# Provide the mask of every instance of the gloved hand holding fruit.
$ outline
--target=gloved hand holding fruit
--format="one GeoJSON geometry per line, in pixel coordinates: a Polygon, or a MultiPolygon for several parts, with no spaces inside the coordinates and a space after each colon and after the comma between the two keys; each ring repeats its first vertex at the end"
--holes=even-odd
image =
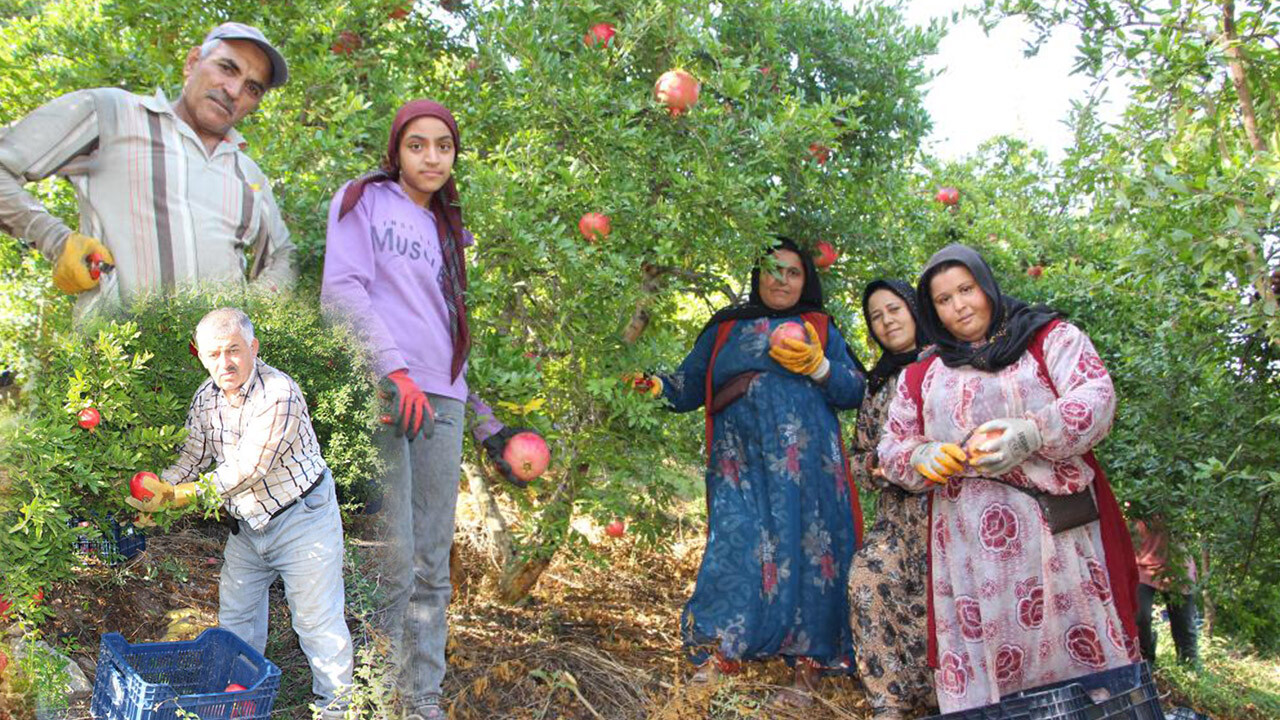
{"type": "Polygon", "coordinates": [[[911,456],[911,464],[922,475],[934,483],[946,484],[951,476],[962,471],[967,458],[965,451],[959,446],[953,443],[931,442],[926,442],[917,447],[911,456]]]}
{"type": "Polygon", "coordinates": [[[788,336],[787,326],[795,323],[785,323],[776,328],[771,338],[769,356],[790,372],[808,376],[819,382],[825,379],[829,372],[830,364],[824,353],[820,339],[816,329],[810,322],[806,321],[804,327],[807,341],[788,336]]]}
{"type": "Polygon", "coordinates": [[[526,488],[529,482],[542,475],[549,463],[550,457],[545,440],[535,431],[524,428],[505,427],[486,438],[481,444],[487,456],[499,470],[506,481],[519,488],[526,488]]]}
{"type": "Polygon", "coordinates": [[[398,436],[404,436],[411,441],[421,433],[423,438],[430,437],[434,430],[434,413],[426,394],[411,378],[406,369],[399,369],[386,376],[379,384],[380,395],[387,405],[391,423],[395,425],[398,436]]]}
{"type": "Polygon", "coordinates": [[[1042,446],[1042,439],[1037,426],[1033,421],[1021,418],[1005,418],[987,421],[974,430],[973,436],[967,444],[971,449],[969,456],[970,465],[984,474],[996,476],[1006,473],[1021,464],[1042,446]]]}
{"type": "Polygon", "coordinates": [[[653,398],[657,398],[662,396],[663,388],[663,383],[660,377],[644,373],[639,373],[633,372],[624,374],[622,377],[623,382],[628,385],[635,391],[653,398]]]}
{"type": "Polygon", "coordinates": [[[130,482],[130,497],[124,498],[127,504],[143,513],[153,513],[166,508],[182,508],[189,504],[199,493],[198,482],[189,482],[173,485],[158,478],[154,473],[143,471],[135,474],[130,482]]]}

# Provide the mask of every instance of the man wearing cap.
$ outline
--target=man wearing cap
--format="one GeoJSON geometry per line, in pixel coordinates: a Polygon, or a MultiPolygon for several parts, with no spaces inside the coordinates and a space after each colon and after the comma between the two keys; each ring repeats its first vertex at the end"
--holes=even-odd
{"type": "Polygon", "coordinates": [[[80,295],[78,309],[83,311],[95,302],[118,303],[143,292],[166,291],[186,283],[252,283],[270,289],[288,289],[296,277],[290,261],[294,249],[264,173],[244,152],[246,144],[234,126],[257,107],[268,90],[284,84],[289,76],[284,59],[257,29],[237,22],[217,26],[185,59],[183,90],[173,103],[160,91],[150,98],[114,88],[80,90],[58,97],[0,133],[0,231],[30,242],[54,263],[54,283],[64,292],[80,295]],[[79,231],[74,231],[50,213],[22,186],[55,174],[67,178],[74,186],[79,206],[79,231]],[[252,268],[245,256],[251,248],[252,268]]]}

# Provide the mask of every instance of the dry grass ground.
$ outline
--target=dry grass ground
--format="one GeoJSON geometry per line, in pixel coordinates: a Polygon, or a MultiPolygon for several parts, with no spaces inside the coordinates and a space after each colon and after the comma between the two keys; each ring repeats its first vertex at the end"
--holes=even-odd
{"type": "MultiPolygon", "coordinates": [[[[610,539],[590,525],[579,526],[593,542],[602,560],[593,564],[558,557],[526,602],[514,607],[495,602],[480,521],[463,493],[459,509],[456,592],[450,611],[449,671],[444,687],[452,718],[459,720],[550,720],[565,718],[596,720],[782,718],[845,720],[871,717],[855,678],[828,677],[813,708],[789,713],[767,710],[766,701],[790,679],[789,671],[781,662],[749,664],[742,673],[710,689],[685,685],[690,669],[680,654],[679,613],[692,587],[702,550],[702,529],[686,525],[676,530],[672,549],[662,552],[637,547],[630,538],[610,539]]],[[[192,524],[169,534],[149,538],[147,552],[119,568],[91,565],[75,581],[46,591],[53,616],[43,626],[46,637],[68,649],[92,680],[99,635],[119,631],[131,642],[152,642],[168,636],[190,636],[216,621],[218,576],[225,530],[216,525],[192,524]]],[[[348,617],[374,696],[385,686],[385,646],[377,629],[380,584],[376,562],[380,549],[374,517],[355,516],[348,523],[348,617]]],[[[274,717],[290,720],[309,718],[310,673],[290,626],[280,584],[272,588],[272,630],[266,655],[283,669],[274,717]]],[[[372,699],[365,717],[392,717],[383,695],[372,699]]],[[[1264,716],[1246,712],[1236,716],[1214,715],[1217,720],[1259,720],[1264,716]]],[[[69,717],[88,718],[87,702],[70,708],[69,717]]]]}

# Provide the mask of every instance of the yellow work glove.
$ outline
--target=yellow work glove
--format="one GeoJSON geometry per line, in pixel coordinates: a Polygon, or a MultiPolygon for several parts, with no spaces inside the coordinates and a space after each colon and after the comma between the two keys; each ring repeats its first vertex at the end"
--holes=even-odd
{"type": "Polygon", "coordinates": [[[622,377],[623,382],[629,386],[636,392],[647,395],[653,398],[661,397],[663,390],[663,382],[659,377],[642,373],[633,373],[625,373],[622,377]]]}
{"type": "Polygon", "coordinates": [[[127,504],[143,513],[153,513],[166,508],[182,508],[189,504],[199,493],[199,485],[194,482],[189,482],[172,485],[147,472],[137,481],[141,488],[141,494],[150,493],[146,499],[140,500],[132,494],[124,500],[127,504]]]}
{"type": "Polygon", "coordinates": [[[92,289],[100,282],[95,273],[91,273],[89,257],[96,254],[101,263],[114,264],[114,258],[108,249],[97,239],[73,232],[65,240],[62,252],[54,265],[53,278],[56,287],[67,294],[77,294],[92,289]]]}
{"type": "Polygon", "coordinates": [[[817,332],[812,324],[806,320],[805,329],[810,342],[804,342],[789,338],[784,340],[781,346],[770,348],[769,355],[783,367],[791,372],[812,377],[816,380],[824,378],[829,370],[829,362],[826,358],[817,332]]]}
{"type": "Polygon", "coordinates": [[[967,459],[966,453],[958,445],[951,443],[929,442],[918,446],[911,456],[911,463],[919,473],[931,481],[940,484],[946,484],[951,476],[961,471],[967,459]]]}

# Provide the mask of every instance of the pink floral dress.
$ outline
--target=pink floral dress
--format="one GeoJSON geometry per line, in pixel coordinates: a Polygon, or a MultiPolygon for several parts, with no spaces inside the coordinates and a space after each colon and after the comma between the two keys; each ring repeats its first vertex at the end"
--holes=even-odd
{"type": "MultiPolygon", "coordinates": [[[[934,486],[931,519],[931,578],[937,660],[935,682],[941,712],[952,712],[994,703],[1007,693],[1137,662],[1136,644],[1123,629],[1112,594],[1098,521],[1054,535],[1044,521],[1033,497],[1002,484],[964,473],[943,487],[934,486]]],[[[932,362],[922,382],[922,413],[908,394],[903,372],[890,408],[885,432],[878,449],[888,480],[916,492],[931,486],[909,463],[915,447],[929,440],[959,443],[971,429],[996,418],[1023,417],[1035,421],[1044,442],[1039,452],[1001,478],[1007,482],[1056,494],[1070,494],[1092,486],[1093,471],[1081,458],[1109,432],[1116,404],[1112,381],[1088,337],[1069,323],[1060,323],[1046,335],[1043,348],[1051,383],[1030,351],[1000,371],[990,372],[932,362]]]]}

